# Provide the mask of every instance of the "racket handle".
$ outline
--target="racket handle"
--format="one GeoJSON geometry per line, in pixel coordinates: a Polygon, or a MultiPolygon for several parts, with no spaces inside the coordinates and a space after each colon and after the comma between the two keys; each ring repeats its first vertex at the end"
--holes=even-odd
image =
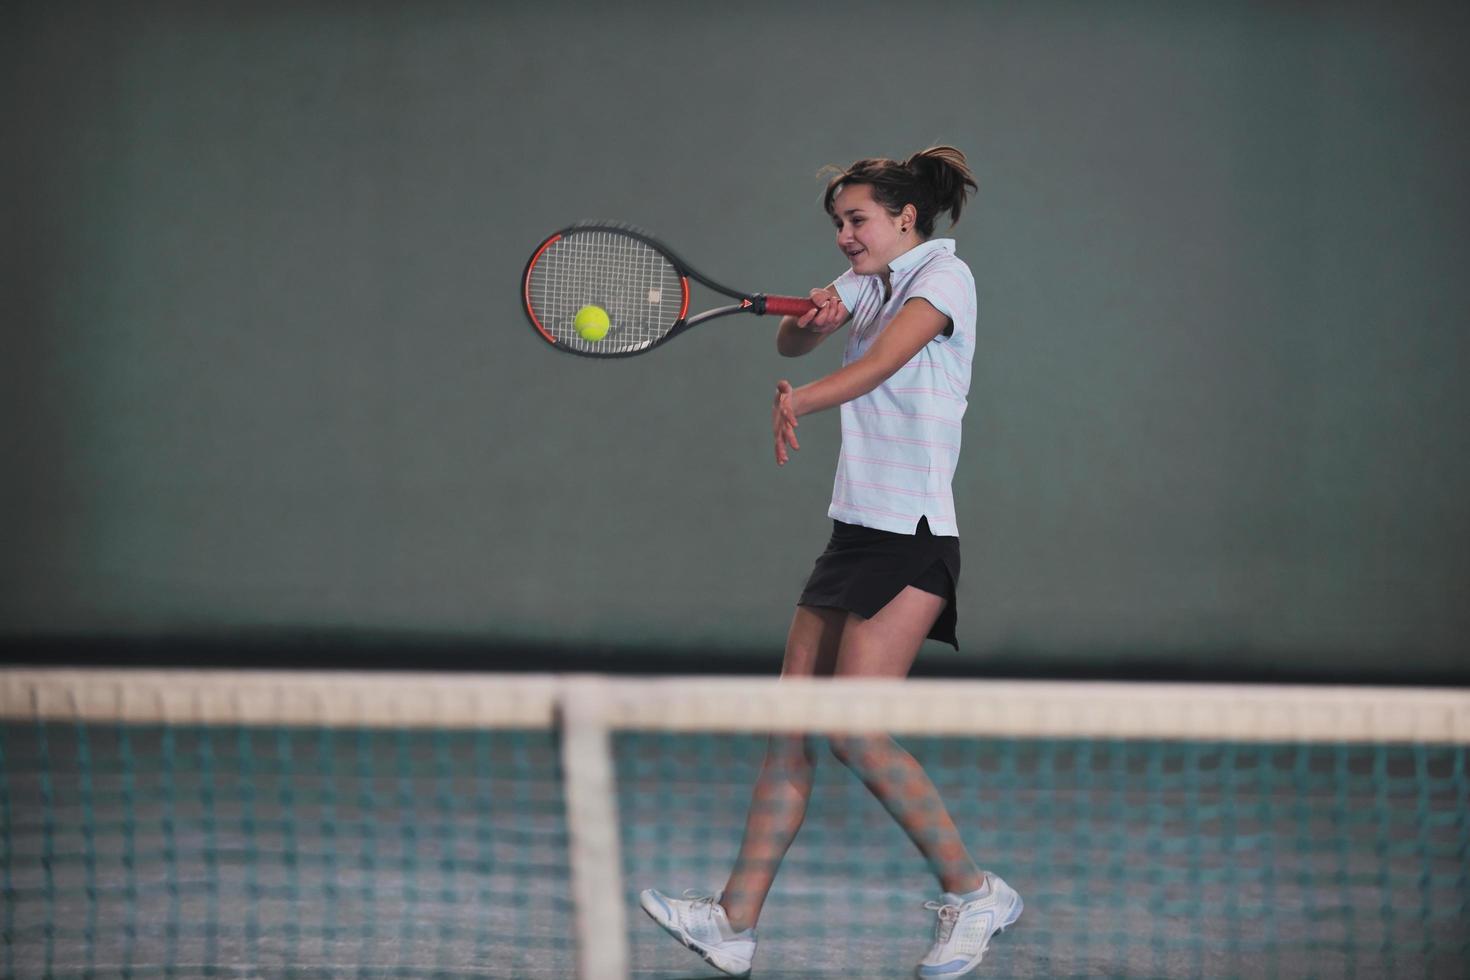
{"type": "Polygon", "coordinates": [[[764,297],[765,303],[763,313],[773,315],[785,315],[801,317],[814,308],[814,304],[808,299],[803,297],[769,296],[764,297]]]}

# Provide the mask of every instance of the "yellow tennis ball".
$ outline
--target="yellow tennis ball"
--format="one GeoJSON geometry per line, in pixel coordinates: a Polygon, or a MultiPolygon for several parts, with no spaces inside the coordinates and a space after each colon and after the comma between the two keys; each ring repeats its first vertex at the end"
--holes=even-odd
{"type": "Polygon", "coordinates": [[[574,326],[582,338],[588,341],[600,341],[605,337],[610,328],[610,320],[608,314],[602,307],[594,305],[582,306],[574,318],[574,326]]]}

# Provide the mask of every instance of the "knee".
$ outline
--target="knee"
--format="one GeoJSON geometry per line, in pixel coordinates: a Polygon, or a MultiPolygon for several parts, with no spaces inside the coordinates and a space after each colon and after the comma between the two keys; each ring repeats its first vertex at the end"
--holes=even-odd
{"type": "Polygon", "coordinates": [[[822,672],[822,648],[819,638],[806,638],[793,636],[788,638],[785,649],[781,676],[809,677],[822,672]]]}
{"type": "Polygon", "coordinates": [[[886,735],[833,735],[828,738],[830,751],[834,757],[846,767],[860,773],[865,770],[873,768],[881,762],[886,746],[892,742],[886,735]]]}
{"type": "Polygon", "coordinates": [[[766,774],[792,782],[810,782],[816,761],[815,749],[812,738],[792,735],[773,735],[769,741],[764,767],[766,774]]]}

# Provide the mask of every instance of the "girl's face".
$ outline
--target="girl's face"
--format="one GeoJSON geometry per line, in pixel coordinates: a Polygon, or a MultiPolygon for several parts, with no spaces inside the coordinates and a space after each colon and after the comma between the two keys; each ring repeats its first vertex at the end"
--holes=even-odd
{"type": "Polygon", "coordinates": [[[917,244],[918,240],[913,227],[915,211],[912,205],[906,205],[898,216],[891,215],[873,199],[870,185],[865,184],[844,185],[834,197],[833,204],[837,246],[850,261],[853,271],[861,275],[879,275],[887,273],[890,262],[917,244]]]}

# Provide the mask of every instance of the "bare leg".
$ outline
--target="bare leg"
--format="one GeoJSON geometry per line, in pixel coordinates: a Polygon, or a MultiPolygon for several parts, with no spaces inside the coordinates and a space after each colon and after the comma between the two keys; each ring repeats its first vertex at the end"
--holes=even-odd
{"type": "MultiPolygon", "coordinates": [[[[983,879],[932,783],[916,760],[885,734],[833,735],[829,741],[834,755],[850,768],[891,814],[929,862],[945,891],[962,894],[982,887],[983,879]]],[[[870,620],[850,614],[843,632],[836,669],[837,676],[906,677],[924,638],[944,607],[945,599],[908,586],[870,620]]]]}
{"type": "MultiPolygon", "coordinates": [[[[810,741],[799,735],[776,733],[769,740],[767,756],[755,786],[739,855],[723,892],[722,903],[731,927],[738,931],[755,925],[781,862],[803,821],[811,790],[815,757],[810,741]]],[[[847,613],[835,609],[799,606],[788,634],[782,676],[830,675],[833,671],[847,613]]]]}

